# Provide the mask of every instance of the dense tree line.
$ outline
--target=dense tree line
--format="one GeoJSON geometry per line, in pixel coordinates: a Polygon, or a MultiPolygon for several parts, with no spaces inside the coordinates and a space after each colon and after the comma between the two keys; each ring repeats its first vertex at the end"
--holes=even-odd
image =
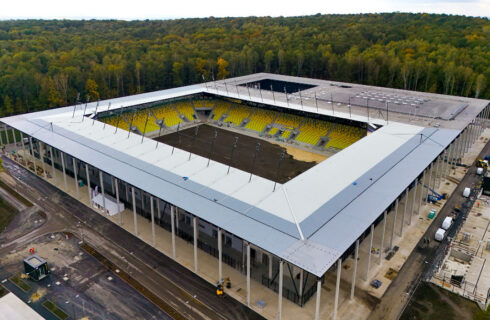
{"type": "Polygon", "coordinates": [[[488,19],[443,15],[388,13],[355,15],[320,15],[301,17],[281,17],[215,18],[156,21],[78,21],[62,20],[42,21],[34,20],[0,21],[0,110],[3,115],[73,104],[79,95],[79,101],[103,99],[201,82],[263,71],[293,75],[482,98],[490,98],[490,24],[488,19]]]}

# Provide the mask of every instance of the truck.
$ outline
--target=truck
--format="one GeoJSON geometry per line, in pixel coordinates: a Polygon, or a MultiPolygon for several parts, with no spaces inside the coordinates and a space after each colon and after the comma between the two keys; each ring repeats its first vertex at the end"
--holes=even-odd
{"type": "Polygon", "coordinates": [[[448,230],[451,226],[453,222],[453,217],[448,216],[448,217],[445,218],[441,226],[442,229],[444,230],[448,230]]]}
{"type": "Polygon", "coordinates": [[[445,235],[445,230],[441,228],[438,228],[438,229],[435,234],[435,240],[440,242],[444,239],[445,235]]]}

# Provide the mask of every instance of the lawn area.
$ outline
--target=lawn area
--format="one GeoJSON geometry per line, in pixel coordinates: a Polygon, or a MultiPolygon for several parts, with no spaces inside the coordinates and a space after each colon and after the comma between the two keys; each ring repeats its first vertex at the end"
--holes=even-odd
{"type": "Polygon", "coordinates": [[[448,320],[455,319],[472,319],[481,312],[481,311],[477,304],[467,299],[429,283],[421,282],[410,303],[405,310],[400,319],[403,320],[415,319],[419,320],[440,319],[448,320]]]}
{"type": "Polygon", "coordinates": [[[32,288],[27,283],[22,280],[19,274],[17,274],[8,279],[24,291],[26,292],[30,290],[32,288]]]}
{"type": "Polygon", "coordinates": [[[63,320],[68,318],[68,315],[54,303],[48,300],[44,302],[43,303],[42,305],[51,312],[58,318],[63,320]]]}
{"type": "Polygon", "coordinates": [[[0,198],[0,233],[8,226],[13,219],[17,213],[17,210],[13,208],[10,204],[1,197],[0,198]]]}
{"type": "Polygon", "coordinates": [[[4,296],[8,293],[10,292],[6,289],[6,288],[1,285],[0,286],[0,298],[4,296]]]}

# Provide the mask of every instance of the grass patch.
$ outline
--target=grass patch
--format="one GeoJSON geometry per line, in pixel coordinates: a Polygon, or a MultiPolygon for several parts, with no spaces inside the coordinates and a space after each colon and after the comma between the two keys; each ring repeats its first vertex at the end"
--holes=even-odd
{"type": "Polygon", "coordinates": [[[400,319],[402,320],[415,319],[422,320],[441,319],[448,320],[471,319],[480,312],[480,310],[476,303],[460,296],[431,284],[423,282],[419,286],[412,299],[402,315],[400,319]]]}
{"type": "Polygon", "coordinates": [[[4,287],[0,284],[0,298],[4,296],[10,292],[4,287]]]}
{"type": "Polygon", "coordinates": [[[6,184],[1,180],[0,181],[0,187],[2,188],[28,207],[32,207],[33,205],[32,203],[23,197],[9,186],[6,184]]]}
{"type": "Polygon", "coordinates": [[[47,300],[41,304],[58,318],[63,320],[68,318],[68,314],[67,314],[60,308],[54,303],[48,300],[47,300]]]}
{"type": "Polygon", "coordinates": [[[31,286],[30,286],[21,279],[19,274],[17,274],[8,279],[24,291],[27,292],[31,290],[31,286]]]}
{"type": "Polygon", "coordinates": [[[18,211],[14,208],[6,201],[2,198],[0,196],[0,232],[2,232],[10,223],[14,218],[18,211]]]}

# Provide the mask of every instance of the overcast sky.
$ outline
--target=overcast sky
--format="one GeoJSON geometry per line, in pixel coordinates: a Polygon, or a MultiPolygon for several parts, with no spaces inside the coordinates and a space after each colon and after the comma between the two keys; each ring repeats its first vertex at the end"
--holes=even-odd
{"type": "Polygon", "coordinates": [[[117,0],[84,0],[80,1],[66,0],[7,0],[0,3],[0,19],[23,19],[27,18],[58,19],[121,19],[125,20],[148,19],[160,19],[190,17],[206,17],[213,16],[217,17],[234,16],[286,16],[309,15],[319,13],[362,13],[399,11],[404,12],[417,12],[440,13],[473,16],[490,17],[490,0],[322,0],[283,0],[279,1],[263,0],[244,0],[240,1],[232,0],[197,0],[193,1],[165,0],[117,0]]]}

